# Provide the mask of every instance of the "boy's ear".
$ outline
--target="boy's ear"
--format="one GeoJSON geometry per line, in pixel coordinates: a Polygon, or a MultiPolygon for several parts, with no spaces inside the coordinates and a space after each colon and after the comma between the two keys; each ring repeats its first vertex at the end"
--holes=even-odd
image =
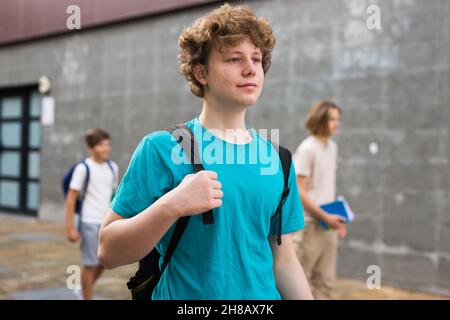
{"type": "Polygon", "coordinates": [[[194,76],[197,81],[203,85],[205,85],[207,84],[206,77],[206,71],[204,66],[200,64],[196,64],[194,68],[194,76]]]}

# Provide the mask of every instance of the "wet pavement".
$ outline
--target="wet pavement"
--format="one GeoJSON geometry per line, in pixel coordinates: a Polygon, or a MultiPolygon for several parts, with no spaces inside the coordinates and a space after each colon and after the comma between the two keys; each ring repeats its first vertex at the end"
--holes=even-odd
{"type": "MultiPolygon", "coordinates": [[[[71,276],[70,266],[81,266],[81,260],[78,248],[79,244],[70,243],[66,240],[63,226],[59,223],[40,221],[36,219],[9,214],[0,214],[0,299],[48,299],[63,300],[76,299],[74,292],[68,289],[66,284],[71,276]]],[[[384,286],[377,290],[368,290],[364,282],[348,279],[338,279],[337,286],[332,296],[335,299],[450,299],[450,297],[410,291],[384,286]]],[[[136,269],[138,264],[133,264],[110,270],[106,270],[95,286],[95,299],[131,299],[126,286],[126,282],[136,269]]]]}

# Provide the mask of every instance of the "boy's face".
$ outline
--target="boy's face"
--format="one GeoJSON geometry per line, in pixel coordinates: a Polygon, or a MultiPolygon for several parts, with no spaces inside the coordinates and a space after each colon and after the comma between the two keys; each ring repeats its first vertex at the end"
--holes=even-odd
{"type": "Polygon", "coordinates": [[[328,111],[330,113],[328,114],[329,118],[328,123],[330,136],[332,136],[336,134],[339,128],[340,124],[340,114],[339,110],[333,108],[328,111]]]}
{"type": "Polygon", "coordinates": [[[105,140],[101,140],[98,144],[91,148],[88,147],[88,150],[91,155],[95,158],[104,161],[108,160],[112,149],[110,140],[108,139],[103,139],[105,140]]]}
{"type": "Polygon", "coordinates": [[[264,74],[262,66],[262,55],[260,49],[256,47],[250,39],[246,38],[238,46],[226,48],[221,53],[215,48],[212,49],[207,62],[207,71],[203,78],[205,89],[205,97],[209,97],[223,105],[241,107],[246,107],[255,104],[261,93],[264,80],[264,74]]]}

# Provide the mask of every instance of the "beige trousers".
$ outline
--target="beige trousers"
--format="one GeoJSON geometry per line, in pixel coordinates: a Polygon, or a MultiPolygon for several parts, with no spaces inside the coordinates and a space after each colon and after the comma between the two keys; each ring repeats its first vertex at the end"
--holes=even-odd
{"type": "Polygon", "coordinates": [[[331,292],[335,285],[336,273],[336,263],[338,242],[337,231],[329,229],[325,230],[321,227],[316,219],[310,218],[305,220],[305,228],[299,232],[295,233],[293,238],[296,248],[297,256],[303,268],[311,288],[314,298],[319,300],[331,298],[331,292]]]}

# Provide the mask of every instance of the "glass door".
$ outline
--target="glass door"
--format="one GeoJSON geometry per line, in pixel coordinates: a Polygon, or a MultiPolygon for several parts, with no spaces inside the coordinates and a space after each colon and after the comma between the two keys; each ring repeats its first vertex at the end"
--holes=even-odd
{"type": "Polygon", "coordinates": [[[37,91],[30,89],[11,89],[7,90],[0,90],[0,210],[31,215],[36,215],[39,207],[40,149],[41,140],[40,107],[40,97],[37,91]]]}

